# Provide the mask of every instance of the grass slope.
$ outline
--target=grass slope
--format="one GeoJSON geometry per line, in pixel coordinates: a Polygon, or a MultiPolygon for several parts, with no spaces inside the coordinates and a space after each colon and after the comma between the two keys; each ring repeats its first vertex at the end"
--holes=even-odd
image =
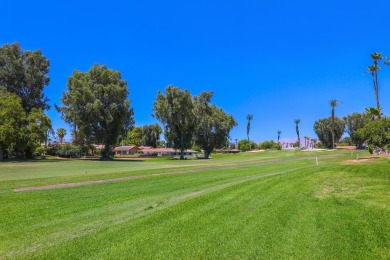
{"type": "MultiPolygon", "coordinates": [[[[157,259],[182,258],[186,259],[245,258],[351,258],[359,259],[376,258],[382,259],[390,257],[390,183],[389,160],[381,159],[369,164],[346,165],[339,163],[351,156],[342,152],[317,153],[275,152],[236,157],[226,156],[203,162],[210,169],[181,175],[169,175],[86,186],[16,193],[11,190],[15,187],[62,181],[72,182],[86,178],[108,178],[115,176],[151,173],[151,168],[144,171],[140,168],[123,172],[123,162],[112,162],[112,172],[88,176],[72,174],[66,170],[49,178],[35,178],[34,174],[26,172],[24,180],[13,180],[9,177],[0,182],[0,258],[70,258],[126,258],[157,259]],[[320,157],[320,166],[315,165],[314,156],[320,157]]],[[[168,163],[187,168],[205,168],[196,161],[185,162],[159,160],[152,162],[161,165],[159,171],[172,170],[163,166],[168,163]]],[[[81,166],[85,163],[95,166],[93,162],[73,161],[81,166]]],[[[54,169],[63,169],[57,164],[54,169]]]]}

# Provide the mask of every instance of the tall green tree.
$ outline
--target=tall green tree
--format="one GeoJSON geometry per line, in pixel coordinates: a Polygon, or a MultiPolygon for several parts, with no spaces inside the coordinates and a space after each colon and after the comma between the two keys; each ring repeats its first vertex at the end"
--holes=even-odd
{"type": "Polygon", "coordinates": [[[251,124],[250,123],[253,119],[253,114],[247,114],[246,116],[247,122],[248,120],[247,125],[247,138],[249,145],[249,150],[251,150],[251,144],[249,136],[251,124]]]}
{"type": "Polygon", "coordinates": [[[22,132],[23,133],[22,138],[20,138],[16,144],[20,154],[18,157],[32,158],[37,148],[46,143],[47,133],[52,127],[50,118],[46,116],[46,115],[42,109],[33,108],[31,112],[27,115],[26,120],[26,124],[22,132]]]}
{"type": "Polygon", "coordinates": [[[195,142],[204,150],[204,157],[207,159],[214,148],[221,147],[228,141],[230,131],[237,123],[232,115],[228,115],[221,109],[210,103],[213,93],[214,92],[203,92],[198,96],[194,97],[193,101],[196,118],[195,138],[195,142]]]}
{"type": "Polygon", "coordinates": [[[10,93],[4,88],[0,86],[0,161],[3,161],[4,153],[14,145],[20,137],[21,132],[25,123],[25,112],[21,104],[21,100],[16,94],[10,93]]]}
{"type": "MultiPolygon", "coordinates": [[[[377,109],[379,111],[381,111],[380,103],[379,98],[379,91],[378,76],[378,72],[380,68],[378,62],[383,59],[382,53],[376,52],[371,54],[370,55],[373,61],[373,65],[368,66],[369,72],[371,74],[373,82],[376,97],[377,109]]],[[[378,118],[381,119],[381,114],[379,114],[378,118]]]]}
{"type": "Polygon", "coordinates": [[[300,143],[301,145],[300,140],[300,135],[299,128],[299,124],[301,120],[299,119],[295,119],[294,122],[296,126],[296,132],[298,139],[298,144],[300,149],[300,143]]]}
{"type": "Polygon", "coordinates": [[[358,147],[358,148],[362,148],[363,144],[365,140],[356,134],[357,131],[365,126],[370,120],[370,116],[364,113],[353,113],[343,117],[346,127],[346,131],[350,137],[351,139],[352,144],[358,147]]]}
{"type": "Polygon", "coordinates": [[[130,101],[127,97],[129,93],[126,81],[122,80],[120,72],[109,69],[104,65],[102,66],[94,64],[88,72],[73,71],[73,76],[69,77],[67,85],[68,91],[63,93],[61,100],[63,106],[57,106],[58,111],[62,113],[62,118],[84,135],[88,143],[103,143],[105,146],[102,157],[104,159],[110,159],[109,149],[111,145],[115,144],[118,136],[123,129],[129,129],[133,124],[133,110],[130,106],[130,101]]]}
{"type": "Polygon", "coordinates": [[[27,116],[21,104],[22,104],[21,98],[16,95],[5,90],[2,86],[0,89],[0,158],[3,159],[5,150],[11,156],[10,152],[20,158],[32,158],[37,148],[46,142],[48,130],[51,129],[51,121],[45,114],[43,110],[34,108],[27,116]]]}
{"type": "Polygon", "coordinates": [[[364,127],[359,129],[356,134],[361,138],[366,141],[368,145],[372,145],[376,148],[384,149],[386,146],[390,146],[390,118],[382,118],[382,119],[374,121],[367,123],[364,127]]]}
{"type": "MultiPolygon", "coordinates": [[[[328,148],[332,148],[333,144],[332,125],[332,117],[327,117],[329,118],[325,118],[317,120],[314,125],[314,130],[318,137],[322,145],[323,145],[328,148]]],[[[336,116],[334,119],[334,138],[335,142],[338,142],[343,134],[345,129],[345,122],[336,116]]]]}
{"type": "Polygon", "coordinates": [[[332,126],[332,149],[336,148],[335,147],[335,121],[334,123],[335,119],[335,107],[339,105],[340,103],[339,101],[334,99],[330,101],[330,105],[332,110],[331,109],[332,126]]]}
{"type": "Polygon", "coordinates": [[[192,96],[188,90],[181,90],[180,88],[170,85],[165,90],[165,95],[159,91],[153,106],[153,116],[159,120],[164,126],[165,139],[176,149],[180,150],[180,159],[184,159],[184,150],[191,148],[196,124],[193,101],[192,103],[192,96]]]}
{"type": "Polygon", "coordinates": [[[63,140],[66,134],[66,129],[62,128],[58,128],[60,129],[57,129],[57,135],[59,139],[60,143],[63,143],[63,140]]]}
{"type": "Polygon", "coordinates": [[[7,91],[15,94],[20,97],[22,106],[28,115],[34,108],[45,110],[49,108],[48,101],[44,94],[43,90],[49,83],[50,79],[47,74],[49,71],[49,60],[43,56],[40,50],[32,51],[25,51],[20,47],[19,43],[15,43],[11,44],[5,44],[0,47],[0,85],[5,87],[7,91]]]}
{"type": "Polygon", "coordinates": [[[127,137],[124,143],[127,145],[135,145],[140,146],[144,145],[143,140],[143,127],[134,126],[128,131],[127,136],[127,137]]]}
{"type": "Polygon", "coordinates": [[[160,128],[159,124],[155,123],[156,124],[144,125],[142,129],[143,137],[143,145],[147,146],[151,146],[155,148],[158,146],[158,142],[159,142],[162,131],[161,126],[160,128]]]}

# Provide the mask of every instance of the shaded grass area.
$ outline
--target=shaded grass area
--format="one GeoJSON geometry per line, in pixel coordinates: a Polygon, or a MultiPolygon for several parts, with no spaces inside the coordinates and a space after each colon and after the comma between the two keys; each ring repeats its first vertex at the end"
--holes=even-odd
{"type": "Polygon", "coordinates": [[[342,165],[338,162],[348,157],[342,154],[336,158],[325,153],[317,167],[311,157],[293,161],[282,161],[270,164],[210,170],[180,175],[172,175],[79,187],[18,193],[8,191],[1,194],[0,215],[0,258],[157,258],[161,259],[172,258],[198,259],[235,258],[387,258],[390,254],[390,184],[389,161],[381,159],[372,164],[358,165],[342,165]]]}

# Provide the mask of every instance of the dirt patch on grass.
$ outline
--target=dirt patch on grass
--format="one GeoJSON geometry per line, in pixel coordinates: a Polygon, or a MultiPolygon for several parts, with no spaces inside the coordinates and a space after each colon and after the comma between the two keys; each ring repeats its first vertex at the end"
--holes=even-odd
{"type": "Polygon", "coordinates": [[[371,162],[375,159],[371,158],[362,158],[364,159],[355,160],[357,159],[353,160],[349,160],[343,161],[343,164],[359,164],[364,163],[371,162]]]}
{"type": "Polygon", "coordinates": [[[373,155],[368,155],[370,156],[365,156],[358,159],[350,160],[343,161],[344,164],[354,164],[369,163],[375,161],[375,159],[382,158],[386,158],[386,156],[385,155],[381,156],[373,155]]]}

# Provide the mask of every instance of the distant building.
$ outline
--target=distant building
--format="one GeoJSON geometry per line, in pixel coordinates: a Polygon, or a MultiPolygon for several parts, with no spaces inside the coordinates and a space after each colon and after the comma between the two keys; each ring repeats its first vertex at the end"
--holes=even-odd
{"type": "MultiPolygon", "coordinates": [[[[170,156],[175,157],[180,156],[180,150],[176,150],[172,148],[144,148],[142,151],[143,154],[146,155],[166,156],[170,156]]],[[[197,151],[191,150],[185,150],[184,152],[184,156],[187,157],[191,157],[196,155],[197,153],[197,151]]]]}
{"type": "Polygon", "coordinates": [[[129,155],[133,155],[137,153],[141,149],[137,146],[136,145],[132,146],[121,146],[114,148],[115,154],[117,156],[129,155]]]}
{"type": "MultiPolygon", "coordinates": [[[[284,150],[295,149],[299,147],[295,147],[296,143],[298,142],[298,138],[281,138],[279,141],[281,148],[282,149],[284,150]]],[[[307,138],[301,137],[300,140],[300,148],[312,149],[316,148],[316,139],[312,138],[307,138]]],[[[277,144],[277,140],[273,142],[276,142],[277,144]]]]}

